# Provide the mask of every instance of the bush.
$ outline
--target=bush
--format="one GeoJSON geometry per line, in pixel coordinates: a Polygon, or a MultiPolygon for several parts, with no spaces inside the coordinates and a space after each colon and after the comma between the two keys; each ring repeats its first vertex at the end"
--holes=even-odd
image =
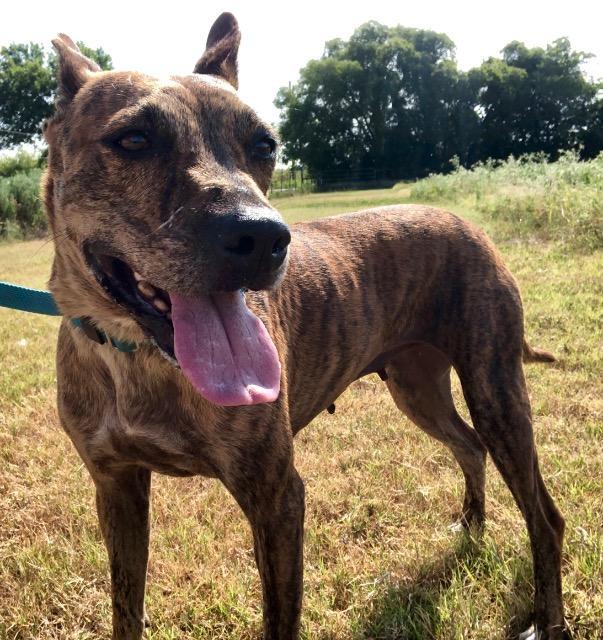
{"type": "Polygon", "coordinates": [[[564,152],[557,162],[550,162],[541,154],[534,154],[497,163],[492,161],[481,163],[468,170],[457,165],[452,173],[445,175],[432,175],[416,183],[411,190],[411,198],[427,202],[443,201],[464,203],[506,224],[511,233],[536,233],[544,237],[561,238],[573,244],[589,248],[603,247],[603,154],[590,161],[580,161],[576,152],[564,152]]]}
{"type": "Polygon", "coordinates": [[[31,235],[39,235],[47,230],[47,223],[46,218],[39,195],[40,181],[43,169],[35,168],[26,171],[22,171],[8,177],[0,177],[0,238],[6,238],[25,237],[31,235]]]}
{"type": "Polygon", "coordinates": [[[28,172],[34,169],[44,168],[45,160],[45,155],[41,154],[35,154],[29,153],[24,150],[20,150],[16,154],[4,157],[0,157],[0,177],[10,177],[22,172],[28,172]]]}

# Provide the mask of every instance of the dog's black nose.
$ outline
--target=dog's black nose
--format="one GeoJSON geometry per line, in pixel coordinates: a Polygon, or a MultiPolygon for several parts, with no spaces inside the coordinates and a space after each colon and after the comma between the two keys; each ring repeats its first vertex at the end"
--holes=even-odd
{"type": "Polygon", "coordinates": [[[273,215],[232,215],[222,219],[218,236],[218,250],[228,265],[230,273],[237,272],[244,285],[252,289],[264,288],[266,279],[274,275],[285,260],[291,237],[288,227],[280,220],[273,215]]]}
{"type": "Polygon", "coordinates": [[[285,224],[277,220],[266,218],[250,219],[252,220],[241,219],[235,220],[229,224],[222,237],[222,249],[225,255],[232,259],[249,261],[250,265],[255,259],[264,262],[261,266],[271,269],[278,268],[286,256],[287,248],[291,238],[289,231],[285,224]]]}

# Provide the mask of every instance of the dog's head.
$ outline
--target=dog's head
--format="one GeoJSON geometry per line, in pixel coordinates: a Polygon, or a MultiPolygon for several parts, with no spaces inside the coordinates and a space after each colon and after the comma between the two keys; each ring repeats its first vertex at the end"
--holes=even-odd
{"type": "Polygon", "coordinates": [[[104,72],[80,52],[71,39],[62,35],[53,42],[59,57],[59,90],[56,115],[44,126],[50,152],[45,187],[45,200],[57,251],[50,286],[62,311],[69,316],[88,316],[115,336],[132,339],[151,338],[163,353],[177,360],[193,384],[208,398],[222,404],[241,404],[274,399],[274,388],[265,394],[261,388],[273,386],[278,366],[275,348],[261,322],[246,308],[244,291],[275,287],[284,274],[290,233],[277,212],[269,204],[266,196],[275,161],[275,133],[237,95],[237,52],[241,34],[234,16],[222,13],[209,32],[206,50],[190,75],[161,80],[136,72],[104,72]],[[237,378],[245,388],[234,391],[227,378],[237,378]],[[214,357],[209,351],[226,350],[214,357]]]}

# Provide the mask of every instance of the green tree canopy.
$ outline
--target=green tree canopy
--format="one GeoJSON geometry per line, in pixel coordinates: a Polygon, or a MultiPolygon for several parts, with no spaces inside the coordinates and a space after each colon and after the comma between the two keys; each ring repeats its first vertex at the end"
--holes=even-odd
{"type": "Polygon", "coordinates": [[[603,94],[603,88],[599,88],[599,98],[591,104],[588,110],[587,121],[587,126],[582,129],[580,137],[580,142],[583,151],[582,155],[586,158],[595,158],[599,153],[603,152],[603,94]]]}
{"type": "Polygon", "coordinates": [[[568,38],[560,38],[545,48],[529,48],[519,42],[512,42],[503,49],[501,58],[491,58],[466,74],[456,67],[454,43],[444,34],[399,26],[389,27],[370,21],[359,27],[348,41],[339,40],[327,41],[322,59],[310,61],[302,70],[297,84],[279,91],[275,104],[281,111],[281,129],[285,158],[305,165],[315,177],[336,173],[349,175],[371,169],[382,177],[411,178],[450,169],[455,156],[465,167],[487,158],[501,158],[533,152],[543,152],[554,158],[562,149],[582,148],[584,155],[593,156],[603,149],[603,138],[599,130],[603,112],[600,85],[586,80],[581,67],[590,54],[572,50],[568,38]]]}
{"type": "Polygon", "coordinates": [[[357,29],[349,41],[335,40],[327,42],[323,58],[309,62],[302,70],[298,84],[280,90],[276,102],[282,113],[281,131],[286,158],[304,163],[313,174],[373,170],[378,174],[399,177],[415,176],[441,169],[462,145],[464,161],[471,161],[471,145],[459,142],[475,135],[477,116],[474,110],[467,76],[458,71],[454,58],[454,44],[446,35],[424,30],[387,26],[370,21],[357,29]]]}
{"type": "MultiPolygon", "coordinates": [[[[52,114],[56,83],[56,57],[54,53],[47,53],[41,45],[34,43],[14,43],[0,49],[0,148],[16,146],[23,143],[36,141],[40,134],[40,127],[43,120],[52,114]]],[[[96,61],[102,69],[112,69],[112,58],[101,48],[93,49],[78,41],[78,45],[84,54],[96,61]]]]}
{"type": "Polygon", "coordinates": [[[596,101],[598,86],[587,80],[581,69],[583,62],[592,56],[583,52],[573,51],[568,38],[560,38],[545,48],[529,48],[519,41],[510,42],[502,51],[502,59],[491,58],[470,73],[477,88],[477,104],[482,117],[480,156],[485,157],[500,158],[534,152],[543,152],[554,158],[560,150],[575,148],[584,143],[585,131],[591,124],[592,105],[596,101]]]}

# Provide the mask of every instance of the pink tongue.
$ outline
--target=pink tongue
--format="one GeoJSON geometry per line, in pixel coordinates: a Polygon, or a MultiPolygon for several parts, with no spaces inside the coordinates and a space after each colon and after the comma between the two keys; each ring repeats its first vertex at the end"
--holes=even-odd
{"type": "Polygon", "coordinates": [[[243,292],[237,291],[193,298],[170,294],[174,335],[175,354],[182,371],[198,392],[205,398],[215,404],[225,406],[250,405],[274,401],[280,393],[280,364],[276,348],[263,323],[246,306],[243,292]]]}

